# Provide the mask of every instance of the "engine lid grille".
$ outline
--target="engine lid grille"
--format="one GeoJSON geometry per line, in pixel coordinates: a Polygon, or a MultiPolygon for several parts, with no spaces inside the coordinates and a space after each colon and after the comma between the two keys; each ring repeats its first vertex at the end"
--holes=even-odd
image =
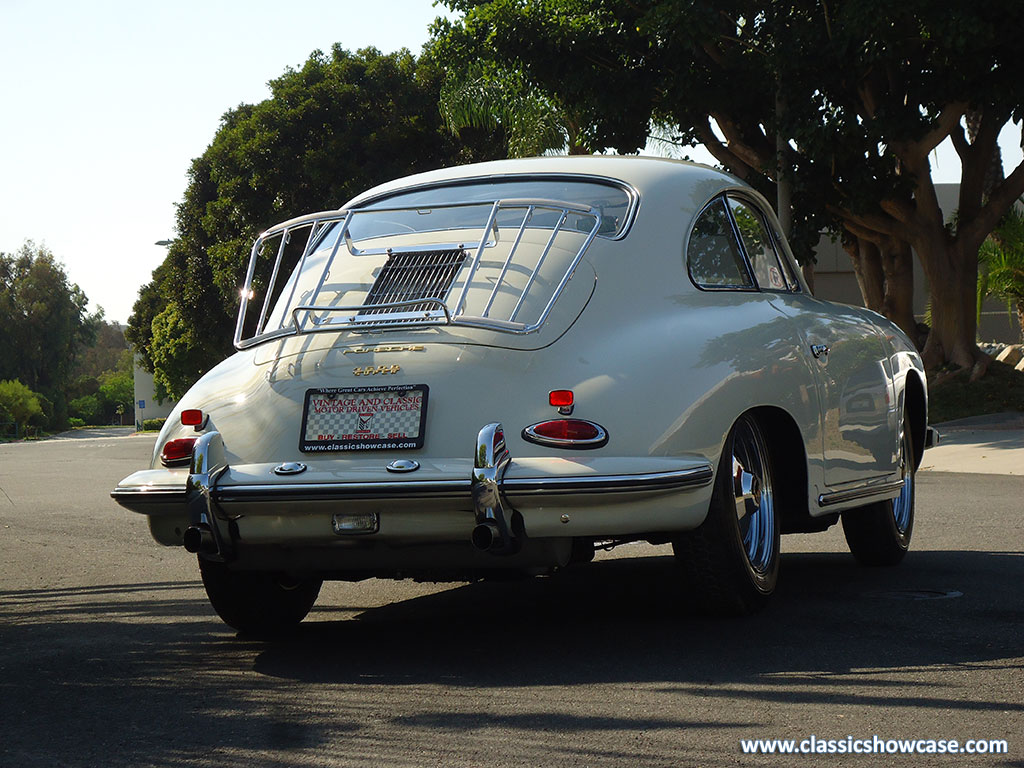
{"type": "Polygon", "coordinates": [[[366,298],[359,317],[400,313],[436,311],[438,301],[445,303],[457,275],[467,257],[466,251],[459,249],[391,253],[377,276],[366,298]],[[378,305],[426,300],[419,304],[407,304],[399,310],[391,308],[373,308],[378,305]]]}

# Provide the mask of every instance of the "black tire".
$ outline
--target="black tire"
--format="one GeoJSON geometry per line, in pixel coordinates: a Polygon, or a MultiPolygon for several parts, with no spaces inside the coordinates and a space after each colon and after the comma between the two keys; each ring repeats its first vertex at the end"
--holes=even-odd
{"type": "Polygon", "coordinates": [[[321,579],[312,578],[296,579],[282,573],[255,571],[231,571],[225,564],[200,558],[199,563],[202,580],[211,604],[216,612],[224,622],[241,633],[256,636],[273,636],[283,634],[297,626],[308,613],[317,599],[322,583],[321,579]]]}
{"type": "Polygon", "coordinates": [[[728,434],[720,461],[707,517],[699,528],[676,536],[673,540],[673,549],[688,599],[702,612],[730,615],[741,615],[761,609],[775,590],[779,572],[780,529],[773,482],[774,464],[761,428],[752,416],[742,416],[728,434]]]}
{"type": "Polygon", "coordinates": [[[878,502],[843,512],[841,516],[844,534],[851,552],[859,563],[866,566],[892,566],[901,562],[909,549],[914,523],[915,489],[915,469],[910,431],[905,426],[899,454],[899,466],[904,485],[900,495],[897,499],[878,502]]]}

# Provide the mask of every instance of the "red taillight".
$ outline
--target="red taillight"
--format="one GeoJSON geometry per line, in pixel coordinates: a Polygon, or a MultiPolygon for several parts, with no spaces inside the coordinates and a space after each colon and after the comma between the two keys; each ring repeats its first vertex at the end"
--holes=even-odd
{"type": "Polygon", "coordinates": [[[175,466],[187,464],[191,459],[193,448],[198,438],[192,437],[169,440],[162,448],[160,457],[162,463],[166,466],[175,466]]]}
{"type": "Polygon", "coordinates": [[[572,390],[556,390],[549,392],[549,404],[554,407],[568,407],[574,405],[574,395],[572,390]]]}
{"type": "Polygon", "coordinates": [[[200,426],[203,422],[203,414],[201,410],[197,409],[187,409],[182,411],[180,417],[182,425],[189,426],[200,426]]]}
{"type": "Polygon", "coordinates": [[[578,419],[557,419],[538,423],[525,428],[523,432],[523,437],[531,442],[555,447],[572,448],[595,448],[603,446],[608,440],[607,432],[600,426],[592,422],[578,419]]]}

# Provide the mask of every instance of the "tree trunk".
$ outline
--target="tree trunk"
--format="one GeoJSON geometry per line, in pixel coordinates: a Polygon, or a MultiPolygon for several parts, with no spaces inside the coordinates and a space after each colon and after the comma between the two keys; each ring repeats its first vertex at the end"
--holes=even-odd
{"type": "Polygon", "coordinates": [[[971,371],[971,380],[981,377],[987,369],[990,359],[976,345],[977,255],[966,253],[961,242],[948,242],[941,236],[933,236],[914,244],[930,285],[932,326],[922,354],[926,367],[934,369],[948,362],[971,371]]]}
{"type": "Polygon", "coordinates": [[[916,319],[913,313],[913,258],[910,246],[903,241],[892,238],[881,239],[877,242],[861,237],[854,236],[844,242],[843,246],[851,258],[865,307],[883,315],[900,327],[916,346],[920,346],[916,319]]]}
{"type": "Polygon", "coordinates": [[[885,278],[885,284],[882,313],[902,329],[916,346],[920,346],[918,336],[917,323],[913,310],[914,285],[913,280],[913,257],[910,245],[902,240],[889,240],[882,246],[882,268],[885,278]]]}
{"type": "Polygon", "coordinates": [[[843,247],[850,257],[865,307],[874,311],[884,314],[885,276],[882,269],[881,251],[876,244],[868,240],[858,237],[843,240],[843,247]]]}

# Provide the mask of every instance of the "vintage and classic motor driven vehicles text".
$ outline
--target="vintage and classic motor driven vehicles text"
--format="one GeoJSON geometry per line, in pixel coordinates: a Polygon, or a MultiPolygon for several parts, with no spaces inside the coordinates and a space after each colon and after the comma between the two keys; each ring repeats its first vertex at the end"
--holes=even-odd
{"type": "Polygon", "coordinates": [[[383,184],[338,209],[289,220],[266,231],[255,243],[243,288],[233,355],[203,377],[178,404],[158,438],[151,468],[124,479],[112,494],[123,507],[146,514],[155,540],[196,553],[208,595],[223,620],[241,631],[265,632],[302,621],[324,580],[406,576],[467,581],[498,572],[546,573],[593,556],[594,546],[641,540],[673,544],[682,588],[697,603],[716,610],[747,612],[765,603],[778,579],[780,533],[823,531],[841,518],[852,553],[865,564],[895,564],[907,549],[914,522],[914,476],[928,437],[925,375],[915,348],[893,324],[866,310],[819,301],[809,294],[767,202],[734,178],[706,167],[652,158],[560,158],[506,161],[442,170],[383,184]]]}

